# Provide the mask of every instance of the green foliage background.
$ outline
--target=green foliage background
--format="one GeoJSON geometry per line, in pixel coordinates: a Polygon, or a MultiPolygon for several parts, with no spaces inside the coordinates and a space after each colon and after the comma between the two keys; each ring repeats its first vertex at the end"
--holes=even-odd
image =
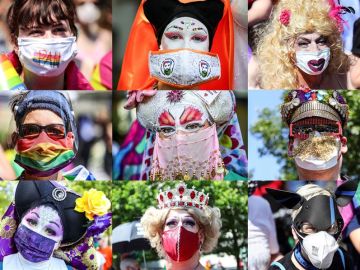
{"type": "MultiPolygon", "coordinates": [[[[111,200],[111,182],[103,181],[79,181],[75,182],[66,182],[67,187],[68,187],[76,192],[81,195],[87,190],[94,188],[101,191],[105,193],[109,200],[111,200]]],[[[18,181],[0,181],[0,210],[1,216],[5,212],[9,205],[14,199],[15,192],[18,181]]],[[[111,235],[111,229],[108,229],[105,233],[105,235],[111,235]]],[[[111,244],[109,240],[109,245],[111,244]]]]}
{"type": "MultiPolygon", "coordinates": [[[[274,156],[281,167],[279,174],[279,179],[290,180],[297,180],[297,176],[293,160],[289,158],[287,154],[288,132],[288,128],[281,120],[280,108],[265,108],[259,113],[258,120],[250,126],[250,131],[257,139],[262,141],[263,146],[257,149],[261,158],[262,157],[268,155],[274,156]]],[[[360,159],[360,136],[360,92],[353,90],[344,90],[339,91],[345,98],[349,106],[349,120],[347,126],[344,131],[344,135],[348,138],[348,152],[343,155],[343,160],[342,173],[354,178],[360,175],[360,163],[358,162],[360,159]]],[[[288,91],[284,91],[284,98],[288,91]]]]}
{"type": "MultiPolygon", "coordinates": [[[[247,247],[247,184],[243,182],[216,182],[195,181],[191,182],[187,182],[187,186],[193,186],[198,190],[203,190],[210,195],[209,205],[220,208],[222,219],[222,225],[221,236],[217,248],[211,253],[232,255],[239,260],[239,252],[241,247],[247,247]]],[[[140,219],[146,209],[150,206],[156,206],[156,197],[160,189],[164,190],[168,187],[174,187],[176,182],[158,182],[154,183],[142,182],[133,182],[113,182],[112,197],[113,221],[113,228],[123,223],[129,222],[140,219]]],[[[145,253],[147,260],[156,260],[158,257],[154,250],[145,253]]],[[[118,261],[113,264],[118,266],[118,261]]]]}

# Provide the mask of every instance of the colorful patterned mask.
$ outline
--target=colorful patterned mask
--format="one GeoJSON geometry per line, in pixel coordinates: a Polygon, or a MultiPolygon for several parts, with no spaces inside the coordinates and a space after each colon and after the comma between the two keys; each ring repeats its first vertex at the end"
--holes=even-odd
{"type": "Polygon", "coordinates": [[[68,165],[75,158],[75,154],[73,150],[73,145],[72,141],[74,136],[72,132],[69,132],[64,139],[60,139],[54,140],[49,137],[43,132],[35,139],[22,138],[18,138],[16,144],[15,149],[17,153],[15,157],[15,162],[25,169],[30,175],[44,177],[52,175],[68,165]]]}

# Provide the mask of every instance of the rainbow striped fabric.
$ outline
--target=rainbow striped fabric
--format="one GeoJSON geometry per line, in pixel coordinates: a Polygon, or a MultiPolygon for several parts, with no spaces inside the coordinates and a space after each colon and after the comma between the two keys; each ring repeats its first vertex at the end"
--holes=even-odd
{"type": "Polygon", "coordinates": [[[49,138],[45,141],[42,137],[42,141],[36,144],[33,139],[22,138],[17,141],[16,148],[17,153],[15,157],[15,162],[27,170],[36,173],[40,172],[57,171],[62,168],[67,164],[74,158],[75,154],[71,147],[67,146],[67,142],[66,138],[55,141],[49,138]]]}
{"type": "Polygon", "coordinates": [[[22,80],[12,64],[6,55],[0,55],[0,90],[26,90],[26,88],[22,80]]]}

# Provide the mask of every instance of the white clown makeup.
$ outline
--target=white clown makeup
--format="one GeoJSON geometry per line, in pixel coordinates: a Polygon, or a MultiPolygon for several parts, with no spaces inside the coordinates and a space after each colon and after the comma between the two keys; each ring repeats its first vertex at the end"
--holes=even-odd
{"type": "Polygon", "coordinates": [[[208,52],[210,43],[208,30],[204,24],[198,20],[193,18],[187,17],[181,17],[176,19],[169,23],[164,32],[162,36],[161,43],[161,49],[165,50],[184,49],[190,49],[208,52]]]}
{"type": "Polygon", "coordinates": [[[43,205],[29,210],[24,216],[20,224],[23,225],[35,232],[43,236],[53,240],[59,243],[63,238],[63,228],[60,217],[56,210],[48,206],[43,205]]]}
{"type": "Polygon", "coordinates": [[[331,57],[331,53],[330,49],[328,45],[328,38],[317,33],[301,34],[296,38],[294,47],[296,55],[296,65],[304,72],[310,75],[318,75],[325,71],[328,66],[331,57]]]}

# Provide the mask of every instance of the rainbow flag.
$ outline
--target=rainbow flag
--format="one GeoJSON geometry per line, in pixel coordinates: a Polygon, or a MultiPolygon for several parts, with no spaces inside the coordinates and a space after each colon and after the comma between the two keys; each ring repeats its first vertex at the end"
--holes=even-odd
{"type": "Polygon", "coordinates": [[[0,55],[0,90],[27,90],[24,84],[19,75],[16,71],[14,67],[6,55],[0,55]]]}

